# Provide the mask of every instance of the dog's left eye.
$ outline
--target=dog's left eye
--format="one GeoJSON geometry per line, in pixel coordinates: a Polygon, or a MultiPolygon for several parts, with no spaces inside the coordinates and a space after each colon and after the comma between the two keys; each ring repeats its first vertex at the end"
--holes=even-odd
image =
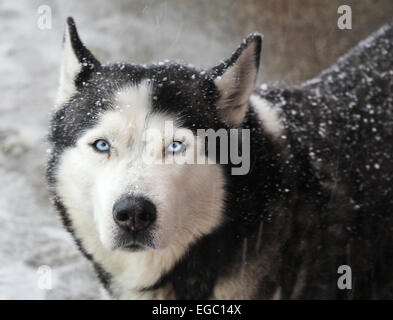
{"type": "Polygon", "coordinates": [[[173,142],[169,144],[167,148],[167,152],[172,153],[178,153],[184,150],[184,144],[182,142],[178,141],[173,141],[173,142]]]}
{"type": "Polygon", "coordinates": [[[103,139],[98,139],[100,140],[96,140],[92,145],[96,151],[101,152],[109,152],[110,148],[110,146],[108,142],[107,141],[103,139]]]}

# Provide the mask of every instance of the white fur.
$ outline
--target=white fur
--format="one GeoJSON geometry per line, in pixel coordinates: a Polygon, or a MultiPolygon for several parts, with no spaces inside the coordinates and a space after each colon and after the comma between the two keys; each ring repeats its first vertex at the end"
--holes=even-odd
{"type": "Polygon", "coordinates": [[[221,96],[217,104],[218,109],[223,119],[228,123],[232,125],[238,125],[242,123],[248,106],[248,100],[254,88],[257,75],[257,69],[255,64],[256,58],[256,43],[252,42],[241,54],[235,63],[225,71],[223,75],[217,78],[214,82],[220,92],[221,96]]]}
{"type": "MultiPolygon", "coordinates": [[[[222,206],[224,199],[224,180],[221,168],[217,165],[146,164],[142,159],[147,150],[155,157],[162,155],[162,139],[146,139],[145,133],[149,130],[164,131],[164,121],[169,119],[167,115],[151,114],[151,95],[150,88],[145,82],[137,87],[131,87],[121,90],[115,97],[115,109],[104,113],[97,125],[83,134],[78,141],[76,146],[65,150],[61,157],[59,165],[57,192],[65,206],[71,219],[76,237],[80,239],[83,246],[105,270],[113,275],[112,291],[115,298],[150,298],[170,295],[170,288],[164,288],[162,292],[141,291],[137,290],[152,285],[179,260],[193,242],[202,235],[210,232],[222,221],[222,206]],[[124,194],[142,194],[150,199],[157,207],[157,230],[154,236],[154,243],[157,248],[138,252],[128,252],[121,249],[115,249],[116,226],[112,217],[113,204],[124,194]],[[109,141],[113,149],[110,156],[95,152],[90,144],[101,137],[109,141]]],[[[185,144],[194,145],[196,138],[192,139],[182,128],[177,127],[173,136],[164,137],[165,142],[174,139],[186,139],[185,144]]]]}
{"type": "Polygon", "coordinates": [[[62,59],[60,71],[60,77],[58,93],[55,108],[59,108],[61,106],[76,92],[76,88],[74,82],[76,75],[80,72],[82,67],[75,54],[71,44],[69,28],[67,24],[66,24],[64,36],[64,40],[62,54],[62,59]]]}
{"type": "Polygon", "coordinates": [[[280,117],[278,108],[273,106],[270,102],[257,95],[254,94],[250,96],[250,102],[254,109],[257,113],[260,121],[266,132],[270,133],[273,136],[277,138],[282,134],[283,130],[283,126],[280,117]]]}

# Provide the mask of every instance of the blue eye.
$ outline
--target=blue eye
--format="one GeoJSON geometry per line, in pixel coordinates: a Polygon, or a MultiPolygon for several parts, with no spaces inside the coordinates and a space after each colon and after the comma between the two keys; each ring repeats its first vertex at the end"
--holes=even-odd
{"type": "Polygon", "coordinates": [[[109,152],[110,148],[110,146],[108,142],[102,139],[99,139],[93,143],[93,147],[94,147],[96,151],[101,152],[109,152]]]}
{"type": "Polygon", "coordinates": [[[184,150],[184,146],[182,142],[178,141],[173,141],[173,142],[169,144],[167,148],[167,152],[174,153],[178,153],[184,150]]]}

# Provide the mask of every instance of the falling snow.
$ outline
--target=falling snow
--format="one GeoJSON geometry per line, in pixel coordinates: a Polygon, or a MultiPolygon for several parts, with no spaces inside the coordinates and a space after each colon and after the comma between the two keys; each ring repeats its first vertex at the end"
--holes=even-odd
{"type": "MultiPolygon", "coordinates": [[[[3,5],[4,13],[0,13],[0,17],[13,16],[12,22],[1,25],[0,58],[0,71],[5,81],[0,82],[3,103],[0,112],[0,185],[7,187],[0,194],[0,298],[58,299],[63,298],[99,298],[97,281],[90,265],[81,255],[64,229],[49,202],[45,182],[45,164],[47,155],[50,151],[46,144],[47,125],[49,121],[49,111],[55,100],[60,56],[60,42],[63,25],[58,20],[51,31],[32,30],[36,16],[31,14],[37,10],[31,2],[8,2],[3,5]],[[37,269],[43,265],[51,266],[53,274],[53,290],[45,291],[37,287],[37,269]]],[[[359,186],[360,191],[373,195],[374,189],[380,181],[389,182],[393,177],[384,175],[386,166],[392,167],[392,145],[393,129],[392,122],[386,123],[385,119],[393,119],[392,96],[385,96],[381,89],[385,84],[387,90],[392,90],[393,65],[379,66],[376,57],[392,55],[392,29],[384,29],[361,44],[329,70],[299,88],[289,89],[264,84],[259,88],[262,95],[273,101],[276,107],[282,109],[286,118],[285,125],[289,132],[297,132],[296,140],[308,148],[307,156],[317,165],[324,160],[329,175],[340,167],[349,175],[354,173],[365,182],[359,186]],[[360,139],[367,137],[360,154],[356,154],[360,139]],[[291,104],[305,103],[302,110],[292,110],[291,104]],[[353,165],[352,156],[358,156],[362,167],[353,165]],[[384,33],[390,33],[390,42],[380,36],[384,33]],[[379,145],[389,142],[389,147],[385,150],[379,145]],[[316,107],[320,113],[318,117],[313,116],[316,107]],[[365,48],[375,49],[363,54],[365,48]],[[349,86],[352,90],[342,90],[349,86]],[[364,177],[365,168],[368,180],[364,177]],[[377,80],[379,85],[373,85],[377,80]]],[[[168,43],[168,38],[159,39],[155,37],[156,29],[139,18],[131,19],[126,15],[119,15],[113,18],[123,22],[138,35],[139,46],[148,48],[151,38],[168,43]]],[[[80,11],[78,18],[85,19],[82,35],[99,47],[93,40],[97,37],[96,30],[104,30],[114,23],[110,18],[99,21],[85,9],[80,11]],[[92,21],[98,24],[92,28],[92,21]]],[[[135,53],[131,44],[129,50],[119,45],[120,37],[109,32],[104,36],[103,53],[111,52],[116,58],[130,57],[135,53]]],[[[213,61],[208,61],[191,47],[193,42],[202,42],[206,35],[196,27],[194,35],[189,37],[189,48],[182,48],[184,55],[194,63],[206,66],[213,61]]],[[[228,54],[225,43],[219,43],[209,53],[209,60],[228,54]]],[[[157,50],[153,56],[177,56],[176,46],[172,45],[163,51],[157,50]]],[[[94,109],[86,113],[88,117],[98,117],[105,100],[96,100],[94,109]]],[[[70,15],[71,9],[57,6],[56,17],[70,15]]],[[[180,26],[169,23],[164,31],[169,34],[176,34],[180,26]]],[[[191,79],[206,74],[192,65],[187,66],[196,70],[191,79]]],[[[361,204],[356,201],[351,201],[354,210],[359,210],[369,203],[361,204]]],[[[280,141],[285,144],[292,139],[291,135],[283,134],[280,141]]],[[[243,245],[245,264],[247,259],[247,240],[243,245]]],[[[163,76],[161,80],[176,85],[175,81],[163,76]]],[[[62,116],[65,126],[73,120],[62,116]]],[[[391,182],[385,193],[392,192],[393,186],[391,182]]],[[[156,65],[165,66],[169,61],[160,61],[156,65]]],[[[126,70],[125,64],[118,64],[120,70],[126,70]]],[[[285,188],[281,192],[290,193],[291,189],[285,188]]],[[[258,234],[263,235],[261,223],[258,234]]],[[[103,8],[108,9],[102,0],[103,8]]],[[[134,57],[141,60],[145,57],[134,57]]],[[[321,176],[327,173],[320,171],[321,176]]]]}

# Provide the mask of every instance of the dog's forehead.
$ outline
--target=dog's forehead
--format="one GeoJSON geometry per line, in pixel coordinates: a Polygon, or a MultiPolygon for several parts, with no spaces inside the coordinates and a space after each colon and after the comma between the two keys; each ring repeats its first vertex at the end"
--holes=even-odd
{"type": "Polygon", "coordinates": [[[165,113],[183,120],[190,119],[197,121],[203,118],[211,118],[215,110],[214,103],[218,95],[217,90],[213,82],[204,71],[189,65],[184,65],[173,63],[159,63],[150,65],[116,64],[106,66],[94,73],[90,82],[86,86],[86,98],[81,95],[85,102],[106,109],[132,107],[135,109],[148,107],[150,113],[165,113]]]}
{"type": "Polygon", "coordinates": [[[215,108],[215,101],[218,97],[218,93],[213,81],[209,79],[208,75],[194,67],[171,63],[165,64],[142,65],[124,64],[115,64],[103,66],[92,73],[90,79],[83,83],[73,97],[57,110],[52,119],[51,126],[50,140],[57,144],[59,149],[63,149],[68,146],[73,145],[85,130],[94,126],[98,123],[104,114],[115,109],[121,101],[122,106],[130,105],[136,108],[149,105],[149,113],[166,114],[186,128],[193,130],[200,128],[218,128],[222,126],[215,108]],[[142,101],[144,103],[135,103],[135,99],[142,101]]]}
{"type": "Polygon", "coordinates": [[[161,64],[142,65],[126,64],[113,64],[104,66],[92,74],[91,81],[85,85],[94,90],[103,89],[102,93],[115,91],[124,87],[137,86],[142,83],[148,83],[153,93],[157,94],[164,93],[168,97],[179,100],[187,97],[204,98],[208,98],[208,95],[214,93],[214,86],[208,75],[203,71],[192,66],[172,63],[163,63],[161,64]]]}

